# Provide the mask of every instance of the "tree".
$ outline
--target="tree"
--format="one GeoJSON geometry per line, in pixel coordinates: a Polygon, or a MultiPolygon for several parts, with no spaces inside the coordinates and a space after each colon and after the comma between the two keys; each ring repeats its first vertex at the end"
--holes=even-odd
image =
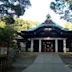
{"type": "Polygon", "coordinates": [[[0,59],[1,59],[1,57],[5,57],[6,59],[4,59],[4,61],[2,61],[3,59],[1,61],[2,61],[2,63],[4,65],[4,63],[7,63],[7,66],[6,67],[9,67],[11,63],[12,59],[14,57],[14,54],[15,54],[15,50],[17,48],[16,40],[15,41],[16,31],[10,25],[5,24],[6,23],[0,20],[0,59]],[[5,61],[5,62],[4,62],[5,61]]]}
{"type": "Polygon", "coordinates": [[[72,0],[65,0],[69,3],[72,3],[72,0]]]}
{"type": "Polygon", "coordinates": [[[67,22],[64,24],[64,28],[65,28],[72,31],[72,23],[67,22]]]}
{"type": "Polygon", "coordinates": [[[29,0],[0,0],[0,16],[12,16],[16,15],[18,17],[24,14],[24,13],[27,7],[28,8],[30,5],[31,7],[31,4],[29,0]]]}
{"type": "Polygon", "coordinates": [[[12,27],[7,26],[4,28],[0,29],[1,33],[0,31],[0,39],[1,37],[0,41],[3,42],[1,41],[5,42],[8,42],[12,39],[13,31],[11,28],[12,27]]]}
{"type": "Polygon", "coordinates": [[[14,17],[13,19],[14,16],[18,17],[24,14],[26,9],[30,6],[31,6],[31,4],[29,0],[0,0],[0,17],[5,17],[4,21],[5,19],[6,21],[6,23],[9,24],[13,24],[14,22],[14,17]]]}
{"type": "Polygon", "coordinates": [[[72,0],[56,0],[53,2],[51,2],[50,7],[55,13],[60,15],[60,18],[62,18],[67,21],[70,22],[72,22],[72,0]]]}
{"type": "Polygon", "coordinates": [[[27,30],[35,26],[38,26],[36,25],[40,23],[36,22],[30,21],[27,20],[24,20],[17,18],[16,17],[14,24],[12,24],[12,26],[15,30],[16,31],[22,31],[27,30]]]}
{"type": "Polygon", "coordinates": [[[2,16],[4,17],[0,17],[0,20],[4,22],[6,23],[4,24],[10,25],[8,24],[13,24],[15,21],[13,17],[9,16],[2,16]]]}
{"type": "Polygon", "coordinates": [[[2,21],[2,25],[0,22],[0,43],[7,43],[8,44],[13,41],[15,37],[15,33],[17,33],[15,31],[11,26],[7,25],[3,22],[2,21]]]}

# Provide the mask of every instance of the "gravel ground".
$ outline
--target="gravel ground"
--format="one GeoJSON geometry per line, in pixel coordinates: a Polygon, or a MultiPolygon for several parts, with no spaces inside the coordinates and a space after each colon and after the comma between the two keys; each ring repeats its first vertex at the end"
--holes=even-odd
{"type": "Polygon", "coordinates": [[[64,54],[59,54],[61,58],[66,65],[67,66],[72,69],[72,54],[71,53],[68,53],[64,54]]]}

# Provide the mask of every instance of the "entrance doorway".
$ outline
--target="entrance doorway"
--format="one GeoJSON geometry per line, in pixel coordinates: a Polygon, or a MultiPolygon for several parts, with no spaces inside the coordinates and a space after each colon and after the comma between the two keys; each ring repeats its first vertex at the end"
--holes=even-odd
{"type": "Polygon", "coordinates": [[[34,46],[33,44],[34,52],[39,52],[39,40],[34,40],[34,46]]]}
{"type": "Polygon", "coordinates": [[[55,40],[42,40],[42,52],[55,52],[55,40]]]}
{"type": "Polygon", "coordinates": [[[58,52],[63,52],[63,40],[58,40],[58,52]]]}

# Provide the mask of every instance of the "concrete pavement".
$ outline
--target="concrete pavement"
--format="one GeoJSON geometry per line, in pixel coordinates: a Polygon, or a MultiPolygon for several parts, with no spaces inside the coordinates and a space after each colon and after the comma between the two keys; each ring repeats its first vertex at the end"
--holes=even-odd
{"type": "Polygon", "coordinates": [[[34,63],[24,70],[21,72],[71,72],[62,61],[58,54],[52,53],[40,53],[34,62],[34,63]]]}

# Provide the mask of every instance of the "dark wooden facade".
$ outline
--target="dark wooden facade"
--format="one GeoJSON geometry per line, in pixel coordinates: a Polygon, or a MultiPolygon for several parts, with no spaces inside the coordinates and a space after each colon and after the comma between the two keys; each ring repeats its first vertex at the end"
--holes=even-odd
{"type": "Polygon", "coordinates": [[[20,35],[22,38],[23,36],[23,38],[26,43],[26,52],[28,47],[29,49],[29,47],[33,49],[30,51],[36,51],[34,52],[38,51],[37,52],[39,51],[44,52],[44,49],[45,51],[51,51],[52,50],[54,53],[57,49],[58,52],[63,52],[64,50],[64,45],[66,48],[65,47],[66,51],[72,52],[72,31],[70,31],[66,29],[65,29],[62,27],[54,23],[53,21],[49,20],[41,24],[37,27],[33,29],[31,29],[27,31],[20,31],[22,32],[17,34],[20,35]],[[53,45],[52,48],[51,50],[50,50],[51,44],[53,45]],[[46,50],[45,50],[44,46],[45,47],[46,45],[46,50]],[[31,44],[33,41],[33,45],[31,44]],[[65,43],[64,41],[65,39],[65,43]],[[58,46],[58,50],[57,48],[58,46]],[[46,44],[43,44],[44,43],[46,44]]]}

